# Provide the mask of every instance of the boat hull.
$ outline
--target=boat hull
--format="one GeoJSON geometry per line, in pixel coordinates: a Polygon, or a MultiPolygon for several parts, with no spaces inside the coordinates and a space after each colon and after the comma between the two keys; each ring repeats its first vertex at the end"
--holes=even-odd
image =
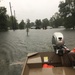
{"type": "Polygon", "coordinates": [[[38,52],[40,53],[34,52],[36,53],[30,53],[27,55],[27,59],[25,61],[22,73],[21,75],[75,75],[75,69],[73,68],[72,67],[70,62],[68,58],[68,55],[66,54],[62,55],[64,56],[59,56],[57,55],[53,52],[38,52]],[[46,66],[44,67],[45,63],[46,64],[50,66],[46,66]],[[52,66],[54,67],[49,67],[52,66]]]}

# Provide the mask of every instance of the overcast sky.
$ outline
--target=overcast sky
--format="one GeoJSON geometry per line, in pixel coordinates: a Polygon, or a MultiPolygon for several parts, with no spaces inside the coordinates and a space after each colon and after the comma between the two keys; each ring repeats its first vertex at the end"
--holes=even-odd
{"type": "Polygon", "coordinates": [[[10,14],[10,10],[9,3],[10,1],[12,6],[12,11],[14,11],[15,9],[16,17],[19,23],[22,19],[25,21],[26,21],[26,19],[29,19],[34,22],[36,19],[42,19],[46,18],[50,19],[50,18],[54,13],[58,11],[58,6],[60,2],[60,1],[64,1],[66,0],[3,0],[0,2],[0,6],[5,6],[7,9],[7,14],[11,15],[10,14]]]}

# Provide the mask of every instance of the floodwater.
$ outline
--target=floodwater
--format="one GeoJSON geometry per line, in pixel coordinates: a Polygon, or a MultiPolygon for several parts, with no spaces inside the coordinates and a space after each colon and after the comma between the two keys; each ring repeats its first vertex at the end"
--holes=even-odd
{"type": "Polygon", "coordinates": [[[0,75],[20,75],[22,70],[23,64],[25,60],[27,53],[34,52],[40,52],[47,51],[51,51],[53,50],[51,41],[53,33],[56,32],[62,32],[64,36],[65,40],[65,42],[68,48],[71,50],[75,47],[75,31],[71,30],[65,30],[61,28],[62,29],[53,29],[41,30],[43,29],[39,30],[31,29],[29,31],[29,36],[27,36],[26,31],[27,30],[18,30],[12,31],[14,30],[10,30],[7,32],[0,32],[0,75]]]}

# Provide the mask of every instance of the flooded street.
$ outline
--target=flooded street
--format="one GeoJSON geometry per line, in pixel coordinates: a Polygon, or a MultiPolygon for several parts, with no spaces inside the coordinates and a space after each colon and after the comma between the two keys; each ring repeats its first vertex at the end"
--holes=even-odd
{"type": "MultiPolygon", "coordinates": [[[[52,45],[51,41],[53,33],[57,31],[62,32],[65,38],[65,42],[67,46],[67,48],[68,46],[70,50],[74,48],[75,46],[75,31],[72,30],[68,31],[70,30],[58,29],[52,29],[42,30],[42,29],[40,30],[30,29],[29,33],[29,37],[28,35],[27,37],[26,30],[18,30],[12,31],[14,30],[10,30],[7,32],[0,32],[0,52],[3,51],[5,52],[1,55],[0,56],[3,60],[4,59],[8,60],[8,62],[10,65],[10,66],[17,62],[24,62],[25,58],[27,54],[27,53],[32,52],[37,52],[48,51],[52,51],[52,45]],[[4,54],[4,56],[2,55],[4,54]]],[[[20,75],[20,71],[19,73],[14,72],[14,74],[9,74],[12,75],[20,75]]],[[[3,75],[5,75],[4,73],[3,75]]]]}

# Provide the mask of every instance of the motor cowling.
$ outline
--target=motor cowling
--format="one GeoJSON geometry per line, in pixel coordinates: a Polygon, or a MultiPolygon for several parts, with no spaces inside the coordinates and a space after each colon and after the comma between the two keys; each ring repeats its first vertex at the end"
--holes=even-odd
{"type": "Polygon", "coordinates": [[[62,33],[60,32],[55,32],[52,37],[52,44],[55,46],[59,46],[57,47],[62,46],[64,45],[64,37],[62,33]]]}
{"type": "Polygon", "coordinates": [[[64,46],[64,37],[62,33],[60,32],[55,32],[52,37],[52,44],[54,48],[56,54],[60,55],[61,57],[63,55],[65,50],[63,49],[65,49],[64,46]]]}

